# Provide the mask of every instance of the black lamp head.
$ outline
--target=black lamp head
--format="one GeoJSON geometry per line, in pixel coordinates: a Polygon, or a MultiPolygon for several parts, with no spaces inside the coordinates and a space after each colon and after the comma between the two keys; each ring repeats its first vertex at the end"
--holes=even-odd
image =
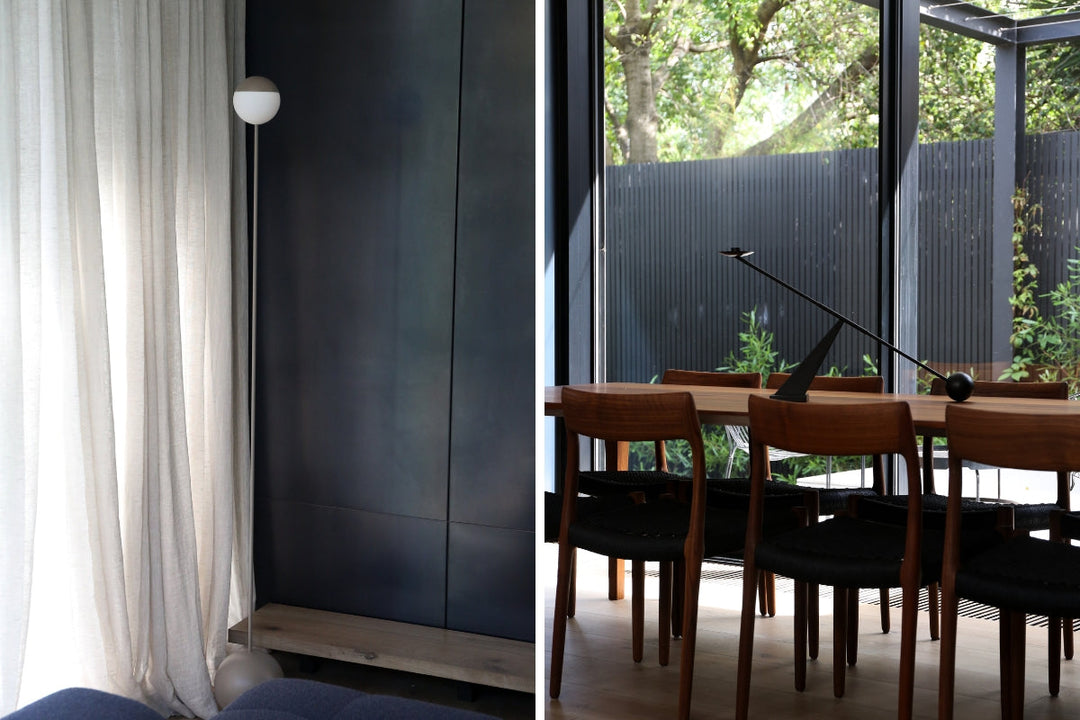
{"type": "Polygon", "coordinates": [[[945,383],[946,393],[951,399],[957,402],[962,402],[970,397],[973,391],[974,386],[974,382],[971,376],[962,372],[957,372],[948,376],[945,383]]]}
{"type": "Polygon", "coordinates": [[[722,250],[718,252],[725,256],[735,258],[743,258],[753,254],[753,251],[745,250],[738,247],[735,247],[728,250],[722,250]]]}

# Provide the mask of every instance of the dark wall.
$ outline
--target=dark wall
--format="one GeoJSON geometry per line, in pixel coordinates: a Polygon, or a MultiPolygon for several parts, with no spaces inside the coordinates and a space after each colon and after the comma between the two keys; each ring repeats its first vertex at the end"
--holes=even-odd
{"type": "Polygon", "coordinates": [[[531,3],[496,0],[352,2],[247,0],[247,74],[269,76],[282,92],[278,117],[260,128],[256,463],[256,579],[259,603],[278,602],[528,640],[534,639],[534,11],[531,3]]]}

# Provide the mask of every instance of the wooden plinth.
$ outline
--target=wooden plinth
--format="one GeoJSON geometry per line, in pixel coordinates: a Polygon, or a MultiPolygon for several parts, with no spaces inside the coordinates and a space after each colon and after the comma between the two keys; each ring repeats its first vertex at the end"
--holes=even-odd
{"type": "MultiPolygon", "coordinates": [[[[372,618],[269,603],[258,609],[253,618],[253,645],[257,647],[337,660],[450,679],[475,684],[533,693],[535,678],[535,647],[531,643],[372,618]]],[[[247,618],[229,629],[229,642],[247,644],[247,618]]]]}

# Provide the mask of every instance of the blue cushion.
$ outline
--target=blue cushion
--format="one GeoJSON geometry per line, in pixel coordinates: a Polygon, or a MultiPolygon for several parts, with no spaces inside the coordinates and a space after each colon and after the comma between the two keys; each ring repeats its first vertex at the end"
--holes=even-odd
{"type": "Polygon", "coordinates": [[[217,716],[222,720],[481,720],[492,716],[400,697],[369,694],[359,691],[309,680],[283,678],[266,682],[244,693],[217,716]]]}
{"type": "Polygon", "coordinates": [[[56,692],[38,700],[7,716],[4,720],[64,720],[77,718],[99,720],[162,720],[162,716],[142,703],[117,695],[97,690],[85,688],[69,688],[56,692]]]}
{"type": "MultiPolygon", "coordinates": [[[[264,683],[246,692],[216,716],[222,720],[474,720],[495,720],[487,715],[410,699],[364,693],[356,690],[314,681],[297,679],[276,679],[264,683]]],[[[121,696],[85,688],[71,688],[56,692],[7,716],[2,720],[163,720],[162,716],[143,704],[121,696]]]]}

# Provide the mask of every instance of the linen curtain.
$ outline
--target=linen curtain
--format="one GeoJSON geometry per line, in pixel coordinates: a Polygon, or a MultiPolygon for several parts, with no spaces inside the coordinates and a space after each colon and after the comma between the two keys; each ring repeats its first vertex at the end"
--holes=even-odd
{"type": "Polygon", "coordinates": [[[164,712],[210,717],[216,713],[211,684],[213,670],[224,655],[227,627],[248,603],[247,570],[247,258],[243,127],[231,110],[231,90],[243,76],[244,3],[227,0],[0,0],[0,577],[0,716],[62,686],[89,685],[143,700],[164,712]]]}

